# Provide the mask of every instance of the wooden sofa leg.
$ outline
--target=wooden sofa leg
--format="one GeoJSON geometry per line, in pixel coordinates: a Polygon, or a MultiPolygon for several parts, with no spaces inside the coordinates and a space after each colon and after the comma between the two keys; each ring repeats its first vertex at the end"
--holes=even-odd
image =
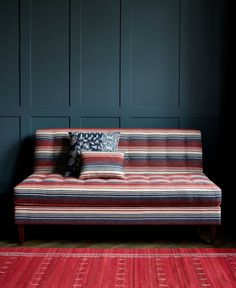
{"type": "Polygon", "coordinates": [[[215,244],[216,236],[217,229],[217,225],[211,225],[211,244],[215,244]]]}
{"type": "Polygon", "coordinates": [[[25,229],[24,225],[20,224],[19,226],[18,224],[18,240],[19,244],[23,244],[25,240],[25,231],[24,227],[25,229]]]}

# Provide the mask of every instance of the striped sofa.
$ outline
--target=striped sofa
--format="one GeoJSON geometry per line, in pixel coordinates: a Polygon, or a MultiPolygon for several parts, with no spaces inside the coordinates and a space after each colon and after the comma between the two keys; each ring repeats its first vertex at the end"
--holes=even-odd
{"type": "Polygon", "coordinates": [[[41,129],[36,131],[35,162],[34,173],[14,188],[15,214],[15,222],[18,226],[19,242],[24,242],[24,226],[31,224],[66,224],[89,225],[107,224],[112,225],[205,225],[211,226],[212,240],[214,240],[217,225],[221,223],[221,190],[203,173],[202,160],[202,149],[201,134],[199,130],[179,129],[41,129]],[[69,131],[88,132],[98,132],[117,131],[121,133],[118,150],[124,153],[125,157],[124,161],[125,179],[92,179],[82,180],[72,177],[64,177],[67,165],[69,150],[69,131]]]}

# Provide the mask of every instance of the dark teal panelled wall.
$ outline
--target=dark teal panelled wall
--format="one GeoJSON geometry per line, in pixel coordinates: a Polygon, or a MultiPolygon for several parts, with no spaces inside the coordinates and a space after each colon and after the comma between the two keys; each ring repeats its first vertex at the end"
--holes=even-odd
{"type": "Polygon", "coordinates": [[[27,137],[34,134],[36,128],[63,127],[148,127],[197,128],[203,131],[205,169],[214,177],[219,145],[221,112],[220,105],[222,96],[224,49],[224,0],[46,0],[0,0],[0,7],[0,127],[1,142],[0,147],[0,193],[6,195],[14,174],[21,145],[27,137]]]}

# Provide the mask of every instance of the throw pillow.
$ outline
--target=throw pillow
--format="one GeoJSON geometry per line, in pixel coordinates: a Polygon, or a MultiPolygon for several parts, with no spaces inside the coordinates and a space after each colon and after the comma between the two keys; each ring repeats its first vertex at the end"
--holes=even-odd
{"type": "Polygon", "coordinates": [[[68,169],[64,176],[72,176],[77,177],[80,169],[80,155],[82,151],[108,151],[113,152],[117,150],[119,142],[120,134],[119,132],[110,132],[106,133],[98,132],[69,132],[70,142],[70,150],[68,164],[68,169]]]}
{"type": "Polygon", "coordinates": [[[81,155],[81,169],[79,179],[83,179],[81,180],[87,179],[102,178],[106,179],[107,178],[124,179],[126,177],[125,176],[123,168],[124,154],[121,152],[82,152],[81,155]]]}

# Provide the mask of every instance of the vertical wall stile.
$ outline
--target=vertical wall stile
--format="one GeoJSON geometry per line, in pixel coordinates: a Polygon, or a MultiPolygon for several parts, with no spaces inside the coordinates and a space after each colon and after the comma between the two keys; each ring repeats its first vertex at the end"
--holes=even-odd
{"type": "Polygon", "coordinates": [[[70,19],[70,59],[70,83],[71,105],[71,127],[81,127],[80,123],[81,99],[81,19],[82,21],[81,12],[81,0],[77,1],[75,0],[71,0],[70,19]]]}
{"type": "Polygon", "coordinates": [[[31,116],[30,108],[32,104],[31,101],[31,0],[19,0],[19,30],[20,38],[19,36],[20,42],[19,41],[20,58],[19,56],[20,68],[19,72],[20,74],[20,88],[19,95],[20,93],[21,111],[21,137],[22,141],[26,137],[31,133],[31,127],[30,114],[31,116]]]}
{"type": "Polygon", "coordinates": [[[131,57],[131,36],[130,32],[131,26],[131,20],[130,1],[120,0],[120,101],[121,105],[120,116],[120,124],[122,128],[129,127],[130,109],[130,100],[131,92],[128,90],[132,87],[129,84],[131,78],[131,73],[132,65],[130,65],[131,57]]]}

